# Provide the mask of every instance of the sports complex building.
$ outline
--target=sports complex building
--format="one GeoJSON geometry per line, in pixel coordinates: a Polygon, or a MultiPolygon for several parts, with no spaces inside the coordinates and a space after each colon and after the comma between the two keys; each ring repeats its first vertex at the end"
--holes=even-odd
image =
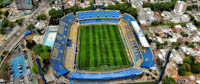
{"type": "Polygon", "coordinates": [[[57,78],[63,77],[67,80],[95,81],[110,81],[131,79],[134,80],[140,79],[146,72],[145,71],[152,67],[156,66],[153,59],[153,54],[150,48],[150,46],[143,32],[135,19],[131,15],[127,14],[122,14],[118,11],[112,10],[100,10],[98,11],[88,11],[78,12],[75,14],[68,14],[61,19],[60,26],[58,30],[55,42],[52,51],[50,62],[53,69],[54,73],[57,78]]]}

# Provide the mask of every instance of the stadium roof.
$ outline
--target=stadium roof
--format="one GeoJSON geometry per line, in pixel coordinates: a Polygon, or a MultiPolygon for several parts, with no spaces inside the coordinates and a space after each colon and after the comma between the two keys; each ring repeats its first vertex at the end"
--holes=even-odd
{"type": "Polygon", "coordinates": [[[139,39],[141,44],[142,44],[143,47],[149,47],[149,45],[148,41],[147,41],[145,36],[142,31],[140,27],[136,21],[131,21],[131,23],[139,39]]]}

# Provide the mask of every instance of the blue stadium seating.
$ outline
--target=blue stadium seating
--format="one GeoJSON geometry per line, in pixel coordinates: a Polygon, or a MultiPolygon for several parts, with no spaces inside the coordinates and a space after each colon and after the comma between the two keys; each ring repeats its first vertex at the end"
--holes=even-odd
{"type": "Polygon", "coordinates": [[[138,75],[143,74],[143,72],[135,68],[130,68],[130,69],[117,72],[113,72],[107,73],[109,72],[101,73],[88,73],[74,72],[69,76],[68,77],[69,79],[84,80],[105,80],[116,79],[129,77],[138,75]]]}
{"type": "Polygon", "coordinates": [[[84,24],[95,23],[118,23],[118,20],[116,19],[92,19],[94,20],[91,19],[89,20],[83,20],[79,21],[80,24],[84,24]]]}
{"type": "Polygon", "coordinates": [[[144,59],[142,64],[141,67],[146,68],[150,68],[152,66],[153,62],[153,54],[150,48],[146,48],[146,52],[143,51],[143,59],[144,59]]]}
{"type": "Polygon", "coordinates": [[[77,15],[79,20],[89,19],[102,18],[113,18],[118,19],[120,15],[120,12],[118,11],[107,11],[103,10],[105,11],[92,11],[78,12],[77,15]]]}
{"type": "MultiPolygon", "coordinates": [[[[142,51],[143,57],[143,62],[141,66],[141,67],[146,68],[150,68],[152,65],[154,61],[153,60],[153,54],[150,48],[146,48],[146,52],[142,51]]],[[[128,14],[124,14],[123,17],[124,20],[128,22],[129,25],[131,25],[131,21],[135,21],[135,20],[132,16],[128,14]]],[[[137,38],[136,32],[132,31],[134,35],[137,42],[139,43],[140,42],[138,36],[137,38]]],[[[141,59],[141,57],[138,53],[138,56],[137,54],[134,60],[135,60],[138,61],[136,60],[141,59]]]]}
{"type": "Polygon", "coordinates": [[[131,21],[135,21],[135,19],[130,15],[125,13],[123,16],[123,19],[128,22],[129,26],[131,23],[131,21]]]}
{"type": "Polygon", "coordinates": [[[72,13],[67,15],[63,18],[62,17],[61,24],[61,25],[58,31],[62,31],[61,32],[57,32],[57,34],[53,49],[51,56],[50,62],[52,67],[53,67],[54,70],[57,74],[62,76],[70,72],[68,71],[70,70],[68,70],[64,67],[63,62],[64,51],[66,47],[68,33],[69,27],[70,24],[75,21],[75,17],[72,13]],[[58,51],[53,51],[56,50],[58,51]]]}

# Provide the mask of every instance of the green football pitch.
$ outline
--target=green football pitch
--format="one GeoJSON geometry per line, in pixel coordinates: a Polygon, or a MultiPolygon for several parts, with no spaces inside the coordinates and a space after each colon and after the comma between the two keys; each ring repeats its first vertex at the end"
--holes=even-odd
{"type": "Polygon", "coordinates": [[[92,25],[80,26],[79,31],[79,45],[78,68],[81,70],[97,70],[95,71],[102,70],[110,70],[117,69],[127,66],[125,67],[130,66],[130,62],[126,52],[125,47],[120,34],[119,28],[117,25],[105,24],[95,24],[97,25],[92,25]]]}

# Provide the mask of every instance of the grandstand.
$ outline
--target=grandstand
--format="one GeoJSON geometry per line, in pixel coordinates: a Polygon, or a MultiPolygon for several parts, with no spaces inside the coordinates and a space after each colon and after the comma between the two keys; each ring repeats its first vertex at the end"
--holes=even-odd
{"type": "MultiPolygon", "coordinates": [[[[120,17],[120,12],[118,11],[101,10],[99,11],[90,11],[78,12],[77,11],[76,16],[72,13],[65,16],[61,19],[60,24],[54,45],[52,50],[50,62],[56,75],[60,76],[64,76],[68,79],[73,80],[104,80],[121,79],[135,76],[142,75],[144,72],[137,68],[135,67],[149,68],[153,66],[153,54],[151,50],[147,41],[142,42],[142,40],[146,39],[143,33],[135,19],[130,15],[129,14],[125,14],[121,15],[123,17],[120,17]],[[132,67],[128,67],[121,69],[119,69],[114,71],[98,72],[82,71],[78,70],[77,65],[78,67],[79,63],[76,59],[74,63],[74,68],[72,71],[65,67],[63,61],[68,61],[65,59],[65,55],[67,50],[67,43],[69,47],[68,41],[70,42],[70,46],[77,45],[82,45],[78,42],[75,44],[73,44],[73,40],[68,40],[68,36],[70,31],[71,25],[76,21],[78,21],[79,25],[82,26],[93,24],[100,24],[105,25],[104,23],[108,24],[106,25],[113,24],[118,25],[120,20],[122,20],[129,24],[123,27],[125,28],[124,29],[119,31],[119,33],[114,32],[113,34],[117,34],[121,36],[120,39],[123,41],[119,41],[119,42],[123,44],[124,43],[126,50],[128,54],[128,58],[132,59],[130,63],[136,63],[131,66],[132,67]],[[143,62],[141,64],[137,64],[138,63],[136,62],[140,60],[143,62]],[[139,37],[142,36],[142,39],[139,37]],[[123,32],[123,34],[120,33],[123,32]]],[[[77,60],[78,56],[80,50],[78,46],[74,55],[77,60]]],[[[111,40],[106,43],[108,43],[112,44],[113,39],[109,39],[111,40]]],[[[105,48],[103,52],[98,51],[98,53],[103,53],[107,50],[105,48]]],[[[96,33],[92,38],[98,38],[96,33]]],[[[89,31],[97,32],[97,31],[93,29],[91,30],[86,30],[89,31]]],[[[122,55],[119,55],[119,59],[123,59],[122,55]]],[[[89,53],[90,55],[87,55],[91,57],[94,53],[89,53]]],[[[86,56],[88,52],[86,52],[82,53],[86,56]]],[[[81,32],[80,31],[81,26],[77,31],[77,32],[81,32]]],[[[103,34],[107,31],[106,27],[103,34]]],[[[107,35],[106,39],[107,38],[112,38],[107,35]]],[[[105,55],[110,55],[110,53],[106,54],[102,54],[105,55]]],[[[117,38],[118,41],[119,37],[113,36],[117,38]]],[[[114,29],[108,29],[108,31],[112,30],[114,29]]],[[[82,37],[78,35],[77,34],[77,38],[78,40],[78,36],[82,37]]],[[[120,52],[116,52],[115,55],[116,53],[118,54],[120,52]]],[[[96,45],[95,43],[92,45],[96,45]]],[[[90,48],[88,45],[88,49],[90,48]]]]}
{"type": "Polygon", "coordinates": [[[67,75],[65,74],[69,73],[69,70],[66,69],[63,64],[63,60],[64,56],[63,58],[64,55],[67,42],[68,32],[70,28],[70,25],[75,21],[75,17],[72,13],[67,15],[63,18],[62,18],[59,30],[58,30],[56,38],[53,49],[52,49],[53,51],[52,52],[50,61],[51,65],[53,68],[56,74],[58,74],[60,76],[67,75]]]}
{"type": "MultiPolygon", "coordinates": [[[[143,61],[141,67],[146,68],[150,68],[152,66],[153,62],[153,54],[150,48],[149,49],[149,45],[146,39],[146,38],[143,33],[141,29],[136,21],[132,16],[128,14],[124,14],[123,16],[123,20],[124,20],[128,23],[130,27],[133,27],[134,31],[132,31],[135,37],[137,43],[141,44],[143,49],[144,50],[139,52],[143,54],[139,54],[143,57],[143,61]]],[[[136,58],[133,60],[137,60],[137,56],[136,58]]]]}
{"type": "Polygon", "coordinates": [[[95,23],[118,23],[118,21],[120,17],[120,12],[118,11],[86,11],[82,12],[78,12],[77,15],[78,19],[80,24],[84,24],[95,23]]]}

